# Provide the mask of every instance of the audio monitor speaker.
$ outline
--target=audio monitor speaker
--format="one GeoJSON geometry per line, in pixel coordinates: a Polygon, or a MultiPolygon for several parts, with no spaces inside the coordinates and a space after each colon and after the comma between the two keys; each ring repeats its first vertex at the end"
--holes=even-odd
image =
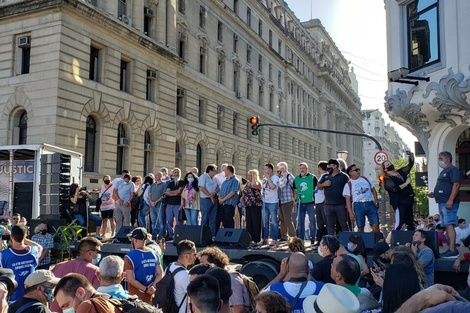
{"type": "Polygon", "coordinates": [[[224,244],[228,244],[237,245],[245,247],[249,246],[251,242],[251,235],[244,229],[224,228],[220,228],[215,238],[214,242],[224,244]]]}
{"type": "Polygon", "coordinates": [[[174,233],[174,245],[177,245],[181,241],[187,239],[193,241],[197,247],[206,247],[212,243],[212,237],[210,229],[208,226],[188,225],[176,225],[174,233]]]}

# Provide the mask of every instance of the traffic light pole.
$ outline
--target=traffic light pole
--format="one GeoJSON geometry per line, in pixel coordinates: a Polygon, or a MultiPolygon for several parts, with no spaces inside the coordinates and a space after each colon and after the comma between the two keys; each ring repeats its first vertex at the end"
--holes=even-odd
{"type": "Polygon", "coordinates": [[[382,147],[381,145],[376,138],[371,135],[363,133],[357,133],[345,131],[333,130],[323,129],[311,128],[296,126],[285,125],[275,124],[257,124],[257,129],[264,126],[277,127],[294,129],[309,130],[322,132],[340,134],[355,136],[360,137],[365,137],[371,139],[376,145],[380,152],[381,150],[382,152],[382,147]]]}

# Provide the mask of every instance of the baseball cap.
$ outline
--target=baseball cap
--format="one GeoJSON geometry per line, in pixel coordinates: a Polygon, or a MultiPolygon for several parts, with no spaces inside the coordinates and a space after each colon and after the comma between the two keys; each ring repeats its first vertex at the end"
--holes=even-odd
{"type": "Polygon", "coordinates": [[[24,283],[26,289],[27,288],[40,284],[45,283],[47,282],[52,284],[57,285],[60,279],[54,276],[54,275],[51,271],[47,270],[38,270],[28,275],[24,283]]]}
{"type": "Polygon", "coordinates": [[[143,240],[147,239],[147,231],[145,228],[141,227],[136,227],[132,232],[127,235],[128,237],[133,238],[139,240],[143,240]]]}
{"type": "Polygon", "coordinates": [[[329,165],[335,165],[339,166],[339,162],[335,159],[331,159],[326,163],[329,165]]]}

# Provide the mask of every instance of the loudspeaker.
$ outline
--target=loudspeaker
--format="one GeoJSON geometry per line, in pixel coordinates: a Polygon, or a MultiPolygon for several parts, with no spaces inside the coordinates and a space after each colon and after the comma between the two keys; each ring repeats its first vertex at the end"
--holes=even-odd
{"type": "Polygon", "coordinates": [[[176,225],[174,232],[174,245],[177,245],[180,241],[185,240],[190,240],[194,242],[197,247],[206,247],[212,243],[212,235],[209,226],[187,225],[176,225]]]}
{"type": "MultiPolygon", "coordinates": [[[[393,230],[392,233],[392,247],[399,245],[404,245],[407,243],[412,243],[413,239],[412,238],[415,231],[407,231],[393,230]]],[[[439,248],[438,243],[437,232],[435,231],[425,231],[427,235],[426,244],[427,246],[433,250],[435,257],[435,258],[439,258],[439,248]]]]}
{"type": "Polygon", "coordinates": [[[354,232],[346,231],[344,232],[340,232],[339,235],[339,240],[342,245],[346,247],[349,241],[350,236],[358,236],[362,238],[364,242],[366,250],[372,250],[375,244],[375,233],[371,232],[354,232]]]}
{"type": "Polygon", "coordinates": [[[214,241],[215,243],[230,244],[237,245],[245,247],[249,246],[251,242],[251,235],[244,229],[224,228],[220,228],[216,236],[214,241]]]}
{"type": "Polygon", "coordinates": [[[133,226],[122,226],[118,231],[115,236],[115,237],[113,238],[122,243],[130,243],[130,241],[128,237],[126,236],[129,234],[137,227],[133,226]]]}

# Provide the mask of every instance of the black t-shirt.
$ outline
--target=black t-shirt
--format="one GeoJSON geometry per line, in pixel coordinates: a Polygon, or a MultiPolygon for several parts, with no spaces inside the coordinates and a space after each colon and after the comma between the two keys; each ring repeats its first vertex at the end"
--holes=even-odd
{"type": "Polygon", "coordinates": [[[312,277],[317,281],[320,281],[326,283],[331,283],[335,284],[334,280],[331,277],[331,268],[334,258],[335,257],[329,256],[328,256],[316,263],[315,263],[313,268],[311,272],[312,277]]]}
{"type": "MultiPolygon", "coordinates": [[[[184,188],[184,182],[183,180],[179,180],[176,184],[175,181],[171,181],[168,186],[167,188],[171,190],[172,191],[177,190],[180,188],[184,188]]],[[[180,205],[181,203],[181,195],[177,195],[179,196],[167,196],[167,204],[172,205],[180,205]]]]}
{"type": "Polygon", "coordinates": [[[51,313],[51,312],[47,307],[37,300],[35,299],[23,297],[19,299],[11,304],[10,304],[7,312],[10,313],[14,313],[18,311],[21,307],[27,303],[36,303],[41,305],[38,305],[34,304],[22,312],[33,313],[51,313]]]}
{"type": "Polygon", "coordinates": [[[335,176],[327,174],[323,176],[319,182],[321,184],[329,179],[331,181],[331,185],[323,189],[324,191],[325,199],[324,204],[329,205],[341,205],[346,204],[345,199],[342,193],[343,193],[344,186],[349,180],[349,176],[343,173],[344,172],[340,172],[335,176]]]}

